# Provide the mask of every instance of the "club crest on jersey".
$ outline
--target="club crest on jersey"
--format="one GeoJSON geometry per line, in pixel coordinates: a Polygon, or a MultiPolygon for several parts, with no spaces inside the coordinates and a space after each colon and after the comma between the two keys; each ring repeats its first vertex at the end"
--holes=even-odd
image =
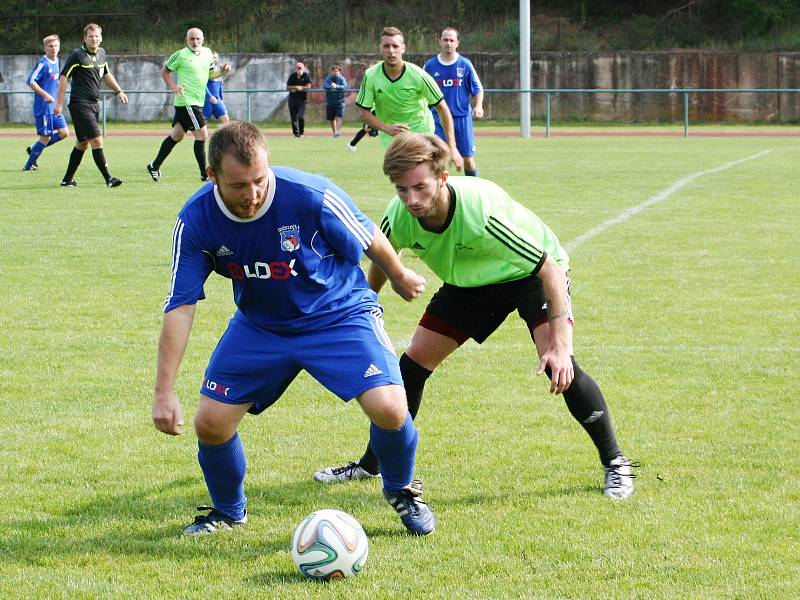
{"type": "Polygon", "coordinates": [[[292,252],[300,248],[300,243],[299,226],[295,225],[281,226],[278,230],[280,234],[280,243],[281,249],[288,252],[292,252]]]}
{"type": "Polygon", "coordinates": [[[456,69],[457,77],[463,77],[464,75],[465,69],[463,68],[457,67],[456,69]]]}

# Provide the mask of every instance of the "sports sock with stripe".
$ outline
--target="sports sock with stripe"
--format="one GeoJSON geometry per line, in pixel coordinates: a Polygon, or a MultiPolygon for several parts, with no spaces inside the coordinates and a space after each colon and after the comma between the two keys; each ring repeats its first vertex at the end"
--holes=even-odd
{"type": "Polygon", "coordinates": [[[574,357],[572,357],[574,372],[574,378],[569,388],[563,392],[564,399],[571,414],[581,425],[589,435],[597,448],[602,463],[607,466],[613,458],[619,456],[623,453],[619,448],[607,405],[599,387],[590,375],[582,371],[574,357]]]}

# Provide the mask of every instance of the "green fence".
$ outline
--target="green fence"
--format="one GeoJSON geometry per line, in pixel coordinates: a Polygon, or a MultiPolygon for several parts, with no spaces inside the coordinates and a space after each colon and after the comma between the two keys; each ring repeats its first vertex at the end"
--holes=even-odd
{"type": "MultiPolygon", "coordinates": [[[[509,94],[528,95],[532,98],[539,95],[544,97],[545,136],[551,138],[553,113],[553,97],[565,94],[679,94],[682,98],[683,116],[682,120],[684,137],[689,137],[689,118],[690,96],[696,94],[725,94],[744,93],[767,94],[784,94],[793,95],[800,94],[800,88],[774,88],[764,89],[742,88],[716,89],[685,88],[673,89],[556,89],[535,88],[531,89],[484,89],[485,94],[509,94]]],[[[251,121],[251,99],[254,94],[267,93],[287,94],[286,88],[272,89],[225,90],[225,95],[245,94],[245,119],[251,121]]],[[[106,102],[109,97],[113,97],[113,91],[101,90],[101,114],[103,130],[105,135],[107,118],[106,102]]],[[[172,94],[162,89],[156,90],[139,90],[126,90],[126,95],[143,94],[172,94]]],[[[0,95],[21,94],[33,94],[29,91],[0,91],[0,95]]],[[[309,92],[324,92],[324,89],[313,89],[309,92]]],[[[357,92],[357,89],[351,89],[346,92],[357,92]]]]}

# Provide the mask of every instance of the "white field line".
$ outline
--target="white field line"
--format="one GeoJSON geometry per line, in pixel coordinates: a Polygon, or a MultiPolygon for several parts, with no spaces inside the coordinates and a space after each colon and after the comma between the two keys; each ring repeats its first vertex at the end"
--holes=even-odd
{"type": "Polygon", "coordinates": [[[624,222],[654,205],[664,200],[691,182],[703,176],[726,170],[752,160],[762,157],[772,151],[768,149],[742,159],[726,163],[714,168],[693,173],[682,178],[666,189],[652,196],[640,204],[626,209],[609,219],[590,229],[564,245],[567,252],[571,253],[585,242],[602,233],[613,226],[624,222]]]}

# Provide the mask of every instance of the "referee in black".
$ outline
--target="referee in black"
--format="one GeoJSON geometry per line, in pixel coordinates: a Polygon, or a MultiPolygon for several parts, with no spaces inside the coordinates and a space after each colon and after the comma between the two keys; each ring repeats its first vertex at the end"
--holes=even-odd
{"type": "Polygon", "coordinates": [[[106,182],[108,188],[120,186],[123,182],[110,174],[103,150],[103,138],[98,124],[100,87],[101,81],[105,81],[124,105],[128,102],[128,98],[108,68],[106,51],[99,46],[102,41],[102,29],[98,24],[90,23],[84,29],[84,44],[70,53],[61,72],[59,79],[58,95],[54,109],[54,113],[61,116],[68,80],[72,78],[70,95],[69,108],[76,137],[76,144],[71,153],[67,170],[61,182],[61,187],[77,187],[74,176],[87,149],[91,144],[94,161],[106,182]]]}

